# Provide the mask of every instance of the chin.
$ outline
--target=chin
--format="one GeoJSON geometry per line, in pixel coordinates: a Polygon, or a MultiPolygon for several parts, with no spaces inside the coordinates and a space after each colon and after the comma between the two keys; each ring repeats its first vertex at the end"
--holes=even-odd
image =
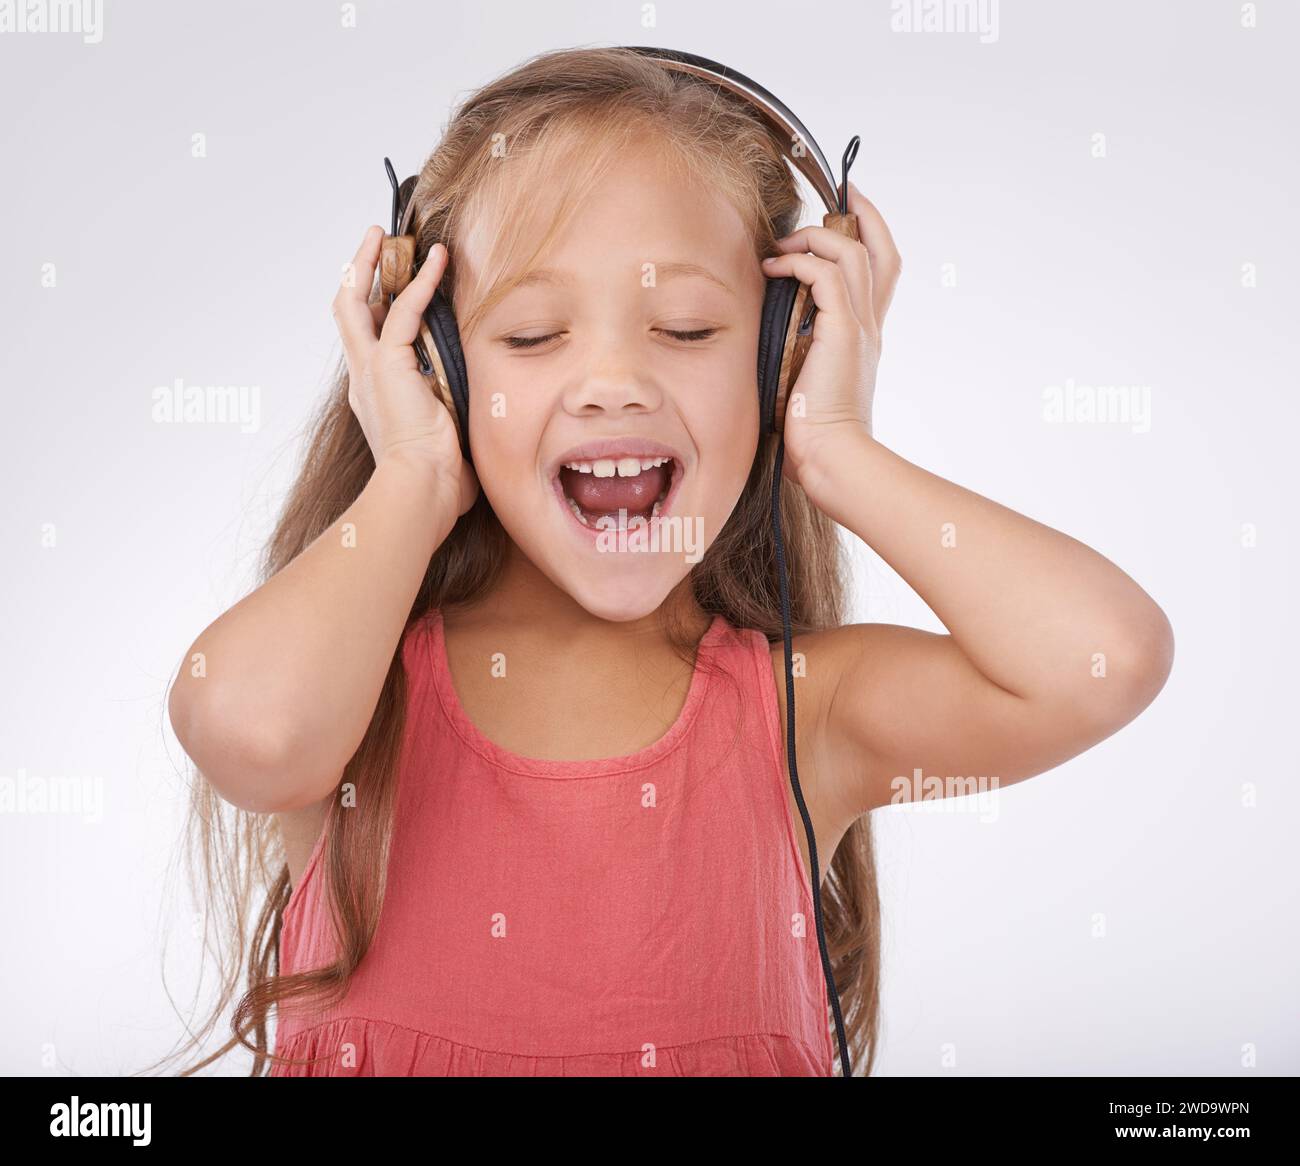
{"type": "MultiPolygon", "coordinates": [[[[585,564],[572,560],[559,564],[550,559],[543,564],[544,573],[586,611],[598,618],[617,623],[639,620],[655,613],[689,570],[689,565],[683,564],[671,571],[665,570],[666,564],[642,563],[614,566],[606,572],[584,570],[585,564]]],[[[647,556],[628,556],[643,559],[647,556]]]]}
{"type": "Polygon", "coordinates": [[[645,618],[659,609],[675,585],[675,580],[648,593],[644,584],[622,587],[605,588],[582,584],[565,588],[577,603],[597,618],[616,623],[636,621],[645,618]]]}

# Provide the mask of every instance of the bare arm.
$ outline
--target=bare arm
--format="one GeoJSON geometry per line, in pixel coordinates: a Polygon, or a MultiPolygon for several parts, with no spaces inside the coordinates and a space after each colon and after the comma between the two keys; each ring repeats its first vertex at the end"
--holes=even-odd
{"type": "Polygon", "coordinates": [[[877,550],[923,598],[950,631],[948,636],[881,625],[853,625],[822,634],[808,668],[821,659],[832,694],[827,722],[838,754],[850,758],[844,777],[855,784],[842,792],[851,811],[935,794],[934,788],[897,788],[895,780],[914,776],[994,776],[1002,786],[1054,767],[1117,731],[1155,698],[1171,669],[1174,637],[1164,612],[1137,583],[1107,558],[1071,537],[913,465],[864,434],[833,449],[827,446],[816,483],[819,506],[877,550]]]}
{"type": "Polygon", "coordinates": [[[377,465],[367,485],[345,513],[289,564],[209,626],[192,645],[169,697],[169,713],[178,739],[205,777],[227,801],[253,812],[279,812],[304,807],[327,797],[364,736],[429,559],[477,495],[477,477],[463,461],[454,421],[419,372],[412,346],[424,311],[445,268],[446,248],[434,248],[418,274],[391,306],[369,302],[383,231],[371,226],[334,301],[333,312],[343,340],[349,372],[349,399],[377,465]]]}
{"type": "Polygon", "coordinates": [[[392,458],[381,463],[353,505],[293,561],[211,624],[192,644],[168,702],[173,728],[189,756],[223,797],[244,809],[261,812],[294,809],[326,797],[364,736],[428,561],[456,521],[454,501],[436,490],[437,478],[425,462],[392,458]],[[194,675],[195,653],[202,653],[202,676],[194,675]]]}

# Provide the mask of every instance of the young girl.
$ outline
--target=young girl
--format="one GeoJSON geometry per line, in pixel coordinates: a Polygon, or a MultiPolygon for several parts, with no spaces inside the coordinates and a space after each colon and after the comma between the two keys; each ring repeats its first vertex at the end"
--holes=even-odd
{"type": "Polygon", "coordinates": [[[810,858],[787,768],[785,665],[770,500],[776,438],[760,435],[754,363],[766,279],[791,275],[810,285],[818,308],[812,346],[794,389],[804,405],[785,416],[781,500],[796,659],[798,776],[813,828],[828,947],[856,1071],[870,1073],[877,1049],[880,923],[868,811],[890,803],[967,791],[935,776],[975,773],[1002,787],[1052,768],[1117,731],[1154,699],[1172,664],[1172,632],[1159,606],[1119,568],[1081,543],[909,463],[873,437],[870,415],[882,326],[901,264],[880,213],[852,186],[848,198],[863,241],[796,223],[802,205],[781,143],[742,100],[624,49],[543,54],[485,87],[461,105],[411,193],[419,274],[389,307],[372,291],[383,231],[368,230],[333,305],[346,359],[266,556],[264,582],[198,636],[169,698],[173,727],[200,772],[195,805],[209,878],[226,884],[237,943],[208,1032],[248,967],[230,1041],[190,1073],[239,1044],[255,1052],[253,1074],[290,1075],[834,1075],[838,1063],[813,917],[810,858]],[[845,621],[837,523],[871,545],[928,603],[951,634],[845,621]],[[455,423],[416,364],[420,318],[439,284],[455,307],[470,386],[471,467],[461,453],[455,423]],[[617,513],[699,534],[696,545],[636,554],[600,538],[617,513]],[[269,889],[245,952],[249,905],[261,885],[269,889]]]}

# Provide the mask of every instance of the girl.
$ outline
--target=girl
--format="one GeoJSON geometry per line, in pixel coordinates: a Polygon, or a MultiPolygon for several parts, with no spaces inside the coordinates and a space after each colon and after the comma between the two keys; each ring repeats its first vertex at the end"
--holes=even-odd
{"type": "Polygon", "coordinates": [[[813,918],[810,874],[825,855],[825,931],[855,1068],[869,1074],[876,1054],[880,924],[868,811],[893,802],[965,791],[933,784],[934,775],[976,773],[1003,787],[1054,767],[1120,729],[1155,697],[1170,670],[1173,636],[1161,609],[1120,569],[1079,542],[908,463],[873,437],[871,409],[882,326],[901,264],[875,206],[851,187],[862,243],[817,226],[794,230],[801,206],[783,147],[749,107],[710,84],[615,47],[543,54],[485,87],[461,105],[411,193],[419,274],[389,307],[372,291],[383,231],[369,228],[333,305],[346,359],[265,558],[264,583],[200,634],[169,697],[174,731],[202,774],[194,800],[209,880],[226,882],[236,945],[208,1033],[248,964],[231,1040],[189,1074],[240,1044],[274,1075],[830,1075],[838,1071],[813,918]],[[781,497],[798,676],[796,750],[817,854],[808,854],[785,760],[785,668],[771,523],[775,438],[760,438],[754,364],[765,279],[785,276],[808,283],[820,311],[785,426],[781,497]],[[929,603],[951,634],[845,621],[837,523],[868,543],[929,603]],[[420,373],[414,348],[422,314],[439,284],[454,305],[468,370],[473,467],[462,458],[454,421],[420,373]],[[699,536],[648,554],[609,546],[609,524],[642,522],[699,536]],[[245,952],[250,899],[269,888],[245,952]]]}

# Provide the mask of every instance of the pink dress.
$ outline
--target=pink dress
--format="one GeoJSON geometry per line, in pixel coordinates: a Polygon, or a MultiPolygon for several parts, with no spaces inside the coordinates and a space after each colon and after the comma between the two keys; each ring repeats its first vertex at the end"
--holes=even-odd
{"type": "MultiPolygon", "coordinates": [[[[701,639],[688,695],[677,720],[661,738],[635,753],[605,760],[553,761],[515,755],[482,736],[461,706],[448,669],[439,611],[411,625],[401,648],[408,681],[408,704],[386,896],[376,934],[341,1003],[322,1013],[281,1005],[274,1051],[293,1058],[327,1055],[316,1067],[272,1065],[272,1076],[832,1076],[834,1056],[811,898],[788,796],[777,700],[767,642],[757,630],[737,630],[718,615],[701,639]],[[699,666],[705,654],[727,673],[716,677],[699,666]]],[[[323,892],[322,834],[283,915],[280,970],[288,973],[326,964],[333,940],[323,892]]]]}

